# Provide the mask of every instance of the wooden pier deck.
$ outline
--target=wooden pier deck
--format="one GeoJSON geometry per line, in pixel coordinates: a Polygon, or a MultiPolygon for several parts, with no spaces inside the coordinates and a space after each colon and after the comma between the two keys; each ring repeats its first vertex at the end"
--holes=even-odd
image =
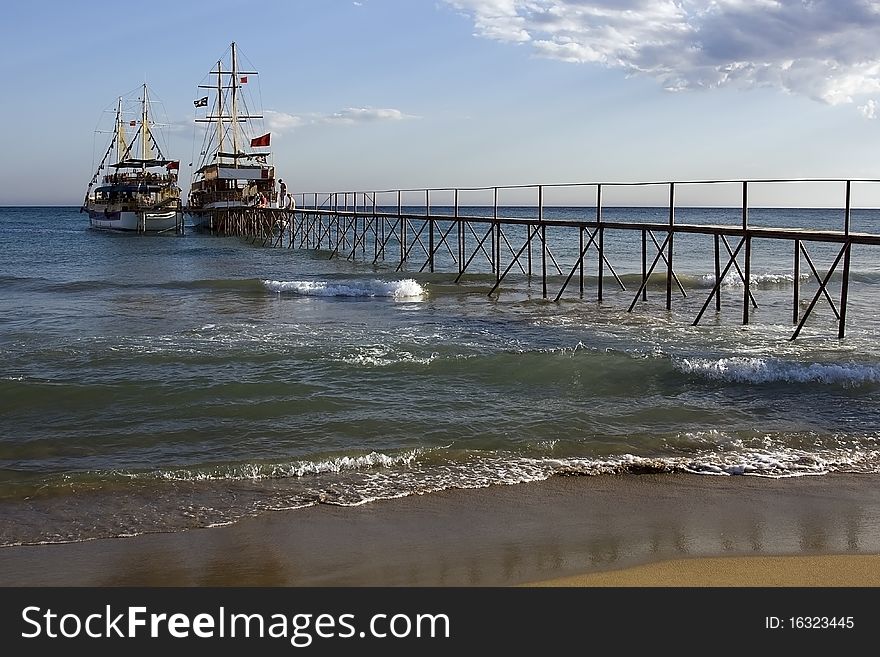
{"type": "MultiPolygon", "coordinates": [[[[824,299],[835,314],[838,338],[845,337],[852,249],[880,245],[880,233],[851,231],[854,191],[880,193],[879,179],[765,179],[761,180],[732,180],[590,183],[312,193],[293,194],[294,208],[242,208],[212,210],[212,229],[219,234],[240,237],[265,246],[322,250],[331,258],[363,259],[395,266],[395,270],[455,274],[454,282],[475,271],[491,272],[495,279],[489,295],[498,294],[513,269],[540,281],[542,298],[558,301],[575,286],[580,298],[585,297],[585,270],[595,268],[596,301],[603,301],[606,277],[627,292],[606,245],[610,233],[630,236],[640,250],[639,285],[628,308],[631,313],[641,301],[646,301],[649,282],[656,271],[665,278],[665,309],[672,310],[675,291],[688,295],[676,272],[676,235],[705,235],[714,266],[714,282],[692,325],[698,325],[713,302],[716,313],[722,310],[722,282],[729,273],[742,282],[742,323],[749,324],[751,308],[757,306],[752,290],[752,244],[759,240],[789,241],[793,287],[792,308],[793,340],[797,338],[817,304],[824,299]],[[839,188],[839,205],[826,211],[840,218],[839,226],[815,228],[752,225],[750,218],[750,192],[779,183],[839,188]],[[737,203],[723,206],[737,215],[736,223],[684,223],[677,220],[677,191],[711,186],[736,189],[737,203]],[[648,188],[663,193],[663,221],[609,220],[605,215],[615,209],[602,199],[609,190],[648,188]],[[836,254],[825,272],[816,266],[807,244],[827,244],[836,254]],[[818,286],[805,309],[801,311],[801,266],[803,262],[818,286]],[[548,194],[561,192],[587,200],[585,205],[548,205],[548,194]],[[552,245],[565,242],[576,256],[563,267],[555,256],[552,245]],[[515,206],[500,204],[501,196],[533,199],[515,206]],[[833,298],[829,284],[836,272],[840,284],[833,298]],[[551,276],[559,288],[550,291],[551,276]]],[[[877,205],[859,205],[858,210],[873,210],[877,205]]]]}

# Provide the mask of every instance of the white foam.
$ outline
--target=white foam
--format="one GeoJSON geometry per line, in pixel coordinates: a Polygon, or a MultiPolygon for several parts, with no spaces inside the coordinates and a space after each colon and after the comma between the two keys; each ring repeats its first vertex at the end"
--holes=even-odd
{"type": "Polygon", "coordinates": [[[287,292],[305,296],[342,297],[386,297],[396,299],[415,298],[425,296],[425,290],[419,283],[412,279],[408,279],[397,281],[384,281],[375,279],[370,281],[333,282],[325,281],[280,281],[264,280],[263,284],[270,290],[278,293],[287,292]]]}
{"type": "Polygon", "coordinates": [[[433,352],[427,356],[419,356],[407,351],[397,351],[384,346],[367,346],[358,350],[358,353],[351,355],[337,356],[340,361],[351,365],[373,367],[384,367],[404,363],[424,365],[428,365],[438,358],[440,354],[433,352]]]}
{"type": "Polygon", "coordinates": [[[825,474],[835,470],[851,471],[867,458],[865,454],[859,453],[847,457],[835,452],[809,455],[802,451],[784,448],[771,452],[750,451],[731,453],[708,453],[694,457],[684,457],[680,456],[651,458],[628,454],[602,459],[582,459],[572,458],[559,461],[556,465],[556,472],[597,475],[602,474],[615,474],[643,469],[659,472],[686,472],[694,474],[713,476],[750,476],[770,478],[785,478],[825,474]]]}
{"type": "Polygon", "coordinates": [[[301,477],[307,474],[338,473],[344,471],[409,465],[417,459],[425,450],[417,448],[398,455],[392,456],[376,452],[358,456],[344,456],[317,461],[300,461],[288,463],[265,464],[253,463],[227,467],[220,467],[210,470],[164,470],[145,473],[119,472],[116,474],[134,479],[146,478],[179,481],[255,480],[290,477],[301,477]]]}
{"type": "MultiPolygon", "coordinates": [[[[750,274],[750,284],[757,287],[789,286],[794,282],[794,275],[791,273],[776,273],[754,274],[750,274]]],[[[731,269],[727,273],[722,280],[722,287],[727,288],[740,288],[744,287],[743,280],[735,270],[731,269]]],[[[715,283],[715,274],[705,274],[697,278],[701,287],[713,287],[715,283]]],[[[800,275],[799,280],[804,281],[810,279],[810,273],[800,275]]]]}
{"type": "Polygon", "coordinates": [[[675,368],[687,374],[694,374],[715,380],[744,383],[816,383],[855,386],[870,383],[880,383],[880,365],[849,363],[803,363],[754,357],[735,357],[718,359],[686,358],[672,361],[675,368]]]}
{"type": "Polygon", "coordinates": [[[305,461],[298,464],[292,474],[299,476],[306,474],[317,474],[327,472],[338,472],[346,470],[353,470],[378,467],[390,467],[396,465],[410,465],[423,450],[415,449],[400,455],[392,456],[376,452],[365,455],[354,457],[347,456],[316,462],[305,461]]]}

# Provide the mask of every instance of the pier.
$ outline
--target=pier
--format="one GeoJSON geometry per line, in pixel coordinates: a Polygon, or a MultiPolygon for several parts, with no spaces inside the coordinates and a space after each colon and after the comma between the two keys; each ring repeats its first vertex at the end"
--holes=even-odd
{"type": "Polygon", "coordinates": [[[294,193],[295,208],[249,208],[209,209],[213,233],[235,236],[269,247],[298,248],[327,252],[328,257],[369,261],[403,271],[453,274],[456,284],[469,274],[490,273],[495,277],[489,295],[500,295],[506,278],[517,271],[541,287],[542,298],[557,302],[565,296],[592,297],[602,303],[608,283],[631,295],[629,313],[648,300],[649,283],[661,277],[666,310],[672,310],[675,296],[689,294],[675,270],[677,236],[704,236],[700,243],[713,264],[714,282],[692,322],[698,326],[712,306],[717,314],[722,311],[722,283],[729,274],[742,282],[741,298],[742,324],[749,324],[751,310],[758,305],[751,287],[754,244],[764,240],[787,241],[792,277],[792,340],[796,339],[819,302],[828,303],[836,319],[838,338],[845,338],[852,247],[880,246],[880,233],[851,231],[853,210],[873,210],[877,204],[854,206],[854,199],[880,192],[874,179],[764,179],[543,184],[490,187],[410,189],[367,191],[294,193]],[[761,205],[750,205],[768,186],[793,185],[806,192],[827,189],[840,203],[822,209],[828,216],[839,217],[839,224],[819,228],[764,226],[750,220],[750,210],[757,212],[761,205]],[[706,207],[706,214],[721,210],[737,220],[721,223],[684,222],[676,217],[684,208],[697,209],[685,199],[710,188],[724,191],[725,205],[706,207]],[[643,222],[614,218],[621,207],[608,200],[611,195],[620,196],[622,191],[662,198],[662,202],[644,206],[662,210],[662,217],[643,222]],[[638,272],[617,271],[609,237],[626,238],[640,253],[638,272]],[[834,256],[827,268],[818,266],[809,249],[820,244],[832,249],[834,256]],[[803,310],[801,295],[802,271],[818,284],[816,290],[803,310]],[[639,285],[627,290],[623,277],[636,272],[639,285]],[[594,278],[595,290],[588,295],[587,276],[594,278]],[[839,284],[832,295],[831,281],[836,273],[839,284]],[[574,257],[557,257],[561,246],[574,257]]]}

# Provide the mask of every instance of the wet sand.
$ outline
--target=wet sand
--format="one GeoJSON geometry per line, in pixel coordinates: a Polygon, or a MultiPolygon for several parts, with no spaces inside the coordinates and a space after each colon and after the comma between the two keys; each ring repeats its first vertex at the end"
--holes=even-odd
{"type": "Polygon", "coordinates": [[[13,586],[555,586],[880,586],[880,488],[877,476],[833,475],[778,480],[750,477],[651,475],[557,477],[545,482],[445,492],[377,502],[353,508],[321,505],[305,509],[268,513],[223,527],[67,544],[0,548],[0,585],[13,586]]]}

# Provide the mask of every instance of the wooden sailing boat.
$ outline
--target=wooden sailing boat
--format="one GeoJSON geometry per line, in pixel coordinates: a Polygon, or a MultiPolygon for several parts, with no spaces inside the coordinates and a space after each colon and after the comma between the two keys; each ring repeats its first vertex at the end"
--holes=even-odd
{"type": "Polygon", "coordinates": [[[209,94],[194,101],[196,108],[204,107],[204,115],[198,116],[195,122],[205,124],[200,159],[194,171],[186,210],[192,217],[193,226],[198,229],[220,229],[228,210],[246,207],[274,205],[276,199],[274,166],[271,161],[270,133],[257,129],[262,123],[263,117],[247,91],[256,81],[257,71],[241,70],[236,42],[231,42],[228,61],[219,60],[208,76],[209,84],[200,84],[199,89],[206,89],[209,94]]]}
{"type": "Polygon", "coordinates": [[[110,143],[89,184],[81,211],[88,212],[91,227],[99,229],[151,233],[183,230],[183,217],[178,180],[179,161],[167,159],[162,152],[154,131],[156,126],[151,117],[147,84],[143,84],[138,102],[138,115],[130,120],[126,116],[126,99],[120,97],[117,102],[114,125],[110,143]],[[131,139],[126,135],[129,128],[134,128],[131,139]]]}

